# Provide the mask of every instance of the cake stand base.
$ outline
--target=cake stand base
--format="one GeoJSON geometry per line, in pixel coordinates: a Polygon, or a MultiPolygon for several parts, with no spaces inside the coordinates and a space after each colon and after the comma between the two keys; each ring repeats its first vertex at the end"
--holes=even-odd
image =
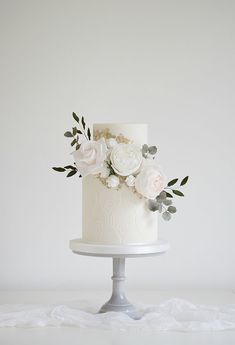
{"type": "Polygon", "coordinates": [[[112,257],[113,263],[113,274],[112,278],[113,284],[111,297],[101,308],[99,313],[112,312],[122,312],[134,319],[140,319],[141,315],[137,310],[127,299],[125,295],[124,285],[125,279],[125,258],[143,257],[162,254],[166,252],[169,248],[169,245],[167,241],[159,240],[154,243],[142,245],[102,245],[89,243],[85,243],[82,239],[75,239],[70,241],[70,248],[75,254],[100,257],[112,257]]]}
{"type": "Polygon", "coordinates": [[[113,258],[113,275],[111,278],[113,281],[112,295],[108,302],[105,303],[101,308],[99,312],[101,313],[113,311],[114,312],[123,312],[125,313],[134,319],[139,319],[141,315],[139,313],[135,307],[129,302],[125,296],[124,288],[125,274],[125,259],[124,257],[122,258],[113,258]]]}

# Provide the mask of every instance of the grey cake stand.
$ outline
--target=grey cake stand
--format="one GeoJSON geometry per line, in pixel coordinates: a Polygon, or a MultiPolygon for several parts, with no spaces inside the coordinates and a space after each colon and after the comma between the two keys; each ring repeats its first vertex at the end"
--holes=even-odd
{"type": "Polygon", "coordinates": [[[159,240],[155,243],[142,245],[102,245],[86,243],[81,240],[83,239],[75,239],[70,241],[70,248],[75,254],[100,257],[113,257],[113,274],[112,278],[113,282],[113,286],[111,298],[102,306],[99,312],[102,313],[110,311],[123,312],[125,313],[134,319],[139,319],[140,316],[136,308],[129,302],[125,296],[124,286],[125,276],[125,258],[131,258],[144,257],[163,254],[169,249],[169,243],[163,240],[159,240]]]}

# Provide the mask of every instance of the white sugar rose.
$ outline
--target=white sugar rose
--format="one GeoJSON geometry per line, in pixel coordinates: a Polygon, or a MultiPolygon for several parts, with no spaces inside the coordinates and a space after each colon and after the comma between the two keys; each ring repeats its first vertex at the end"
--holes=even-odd
{"type": "Polygon", "coordinates": [[[137,172],[141,165],[142,161],[142,154],[140,148],[132,144],[127,144],[121,143],[116,145],[115,145],[111,152],[110,156],[110,160],[113,168],[116,173],[121,176],[127,176],[136,172],[137,172]]]}
{"type": "Polygon", "coordinates": [[[132,187],[135,185],[135,177],[133,175],[129,175],[125,180],[125,181],[127,185],[127,186],[132,187]]]}
{"type": "Polygon", "coordinates": [[[101,172],[104,164],[104,160],[106,159],[107,152],[107,148],[105,142],[103,138],[97,141],[85,141],[81,144],[80,148],[72,153],[73,156],[78,170],[83,177],[90,174],[96,174],[101,172]]]}
{"type": "Polygon", "coordinates": [[[116,139],[112,138],[108,138],[110,139],[106,139],[106,144],[108,148],[109,149],[113,148],[116,144],[117,146],[117,142],[116,139]]]}
{"type": "Polygon", "coordinates": [[[149,199],[155,199],[161,192],[166,186],[167,182],[165,176],[160,172],[158,167],[154,164],[150,164],[143,167],[143,168],[137,176],[135,180],[135,187],[137,192],[145,197],[149,199]]]}
{"type": "Polygon", "coordinates": [[[114,188],[118,187],[119,183],[120,182],[118,177],[114,175],[111,175],[107,178],[106,182],[108,187],[110,188],[114,188]]]}

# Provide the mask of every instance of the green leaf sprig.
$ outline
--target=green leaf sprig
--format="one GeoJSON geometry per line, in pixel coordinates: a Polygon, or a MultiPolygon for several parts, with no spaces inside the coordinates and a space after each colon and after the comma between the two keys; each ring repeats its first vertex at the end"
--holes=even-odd
{"type": "Polygon", "coordinates": [[[166,221],[169,221],[174,213],[178,212],[177,211],[176,207],[172,205],[173,203],[172,199],[173,199],[173,194],[176,195],[182,197],[185,195],[178,189],[181,187],[185,185],[188,181],[189,177],[187,176],[181,180],[180,185],[175,190],[175,185],[178,181],[180,179],[176,178],[168,182],[167,187],[153,200],[148,200],[148,206],[149,210],[155,212],[157,211],[162,214],[162,218],[166,221]],[[174,194],[168,193],[169,188],[172,192],[174,194]],[[174,189],[170,187],[174,186],[174,189]]]}
{"type": "MultiPolygon", "coordinates": [[[[58,172],[63,172],[67,171],[68,172],[66,176],[66,177],[70,177],[76,174],[78,171],[76,167],[71,165],[68,165],[64,167],[53,167],[52,169],[58,172]]],[[[80,174],[79,177],[82,177],[80,174]]]]}
{"type": "Polygon", "coordinates": [[[91,132],[89,127],[86,128],[86,125],[85,120],[83,116],[81,117],[81,121],[80,119],[74,111],[72,114],[72,115],[74,119],[78,124],[78,129],[76,126],[71,128],[73,129],[70,131],[66,131],[64,134],[65,137],[69,138],[73,138],[73,140],[71,142],[71,146],[72,146],[76,145],[76,149],[77,151],[80,147],[79,139],[79,135],[83,135],[87,140],[91,140],[91,132]]]}
{"type": "MultiPolygon", "coordinates": [[[[183,186],[188,182],[189,176],[185,176],[187,177],[184,177],[181,181],[179,185],[176,190],[175,184],[180,180],[177,178],[176,178],[168,182],[167,187],[166,186],[165,190],[169,190],[169,188],[172,192],[173,193],[178,196],[182,197],[185,195],[178,189],[183,186]],[[174,188],[170,188],[173,186],[174,186],[174,188]]],[[[169,197],[173,197],[173,195],[171,193],[167,192],[167,196],[169,197]]]]}
{"type": "MultiPolygon", "coordinates": [[[[79,116],[74,112],[73,111],[72,115],[75,121],[77,122],[78,126],[72,127],[72,131],[65,131],[64,136],[68,138],[72,138],[71,144],[72,148],[74,145],[76,150],[80,149],[81,144],[79,143],[80,135],[84,136],[88,141],[91,140],[91,133],[90,128],[86,125],[84,117],[82,116],[80,120],[79,116]]],[[[64,167],[53,167],[52,169],[57,172],[67,172],[67,173],[66,177],[70,177],[76,174],[78,171],[75,165],[68,165],[64,167]]],[[[83,177],[80,174],[79,177],[83,177]]]]}

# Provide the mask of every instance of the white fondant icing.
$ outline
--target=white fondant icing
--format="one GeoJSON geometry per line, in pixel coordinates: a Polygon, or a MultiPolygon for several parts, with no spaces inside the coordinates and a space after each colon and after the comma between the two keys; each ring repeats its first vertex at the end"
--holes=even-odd
{"type": "Polygon", "coordinates": [[[98,123],[93,125],[93,131],[98,130],[102,130],[108,128],[113,135],[120,135],[120,134],[124,135],[127,139],[132,140],[134,144],[140,146],[141,148],[144,143],[147,143],[148,125],[146,124],[129,124],[123,123],[125,124],[107,123],[98,123]]]}
{"type": "MultiPolygon", "coordinates": [[[[124,185],[118,190],[109,189],[100,182],[95,176],[90,175],[83,178],[82,185],[83,183],[83,241],[90,243],[105,244],[118,244],[123,245],[128,244],[149,243],[157,241],[157,225],[158,215],[148,210],[146,206],[146,199],[141,199],[124,185]]],[[[123,134],[127,138],[132,140],[134,144],[141,146],[147,142],[147,125],[143,124],[95,124],[92,130],[109,128],[111,133],[115,135],[123,134]]]]}

